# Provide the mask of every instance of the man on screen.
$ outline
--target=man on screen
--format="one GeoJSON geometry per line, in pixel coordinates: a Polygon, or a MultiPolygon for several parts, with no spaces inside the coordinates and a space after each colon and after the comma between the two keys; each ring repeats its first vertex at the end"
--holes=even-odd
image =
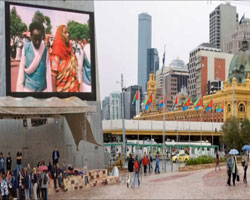
{"type": "Polygon", "coordinates": [[[17,87],[16,92],[52,92],[51,76],[51,72],[48,53],[47,48],[43,41],[45,33],[44,28],[42,24],[37,22],[32,22],[29,27],[30,32],[31,36],[31,41],[26,43],[22,51],[22,55],[20,64],[19,69],[17,81],[17,87]]]}

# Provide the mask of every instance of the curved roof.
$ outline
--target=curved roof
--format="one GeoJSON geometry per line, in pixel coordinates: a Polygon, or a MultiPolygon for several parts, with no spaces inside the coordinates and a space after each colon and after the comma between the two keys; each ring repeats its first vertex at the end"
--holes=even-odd
{"type": "Polygon", "coordinates": [[[236,53],[233,57],[231,61],[229,69],[228,80],[231,84],[232,80],[232,78],[235,77],[238,83],[239,82],[245,82],[245,79],[250,71],[250,52],[248,49],[248,44],[247,42],[243,40],[242,45],[242,47],[239,52],[236,53]]]}

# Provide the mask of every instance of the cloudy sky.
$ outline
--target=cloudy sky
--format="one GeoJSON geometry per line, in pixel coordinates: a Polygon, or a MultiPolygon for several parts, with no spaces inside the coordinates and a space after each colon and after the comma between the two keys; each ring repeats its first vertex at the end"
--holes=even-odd
{"type": "MultiPolygon", "coordinates": [[[[126,87],[137,84],[138,46],[138,14],[145,12],[152,16],[152,48],[157,48],[160,58],[161,63],[164,50],[164,44],[166,44],[166,55],[165,62],[167,66],[171,61],[177,57],[181,58],[186,64],[188,61],[189,52],[203,42],[209,42],[209,15],[217,6],[226,1],[217,1],[205,0],[203,1],[95,1],[95,18],[97,49],[100,82],[101,96],[101,100],[111,92],[120,90],[120,77],[123,72],[126,87]]],[[[245,17],[250,17],[250,1],[231,1],[231,5],[236,6],[239,14],[239,20],[245,12],[245,17]]]]}

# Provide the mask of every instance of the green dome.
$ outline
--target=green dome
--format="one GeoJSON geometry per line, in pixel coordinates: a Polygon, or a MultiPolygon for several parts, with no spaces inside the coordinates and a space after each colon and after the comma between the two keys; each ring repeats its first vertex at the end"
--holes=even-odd
{"type": "Polygon", "coordinates": [[[229,83],[231,83],[233,78],[234,77],[235,77],[238,83],[244,83],[246,78],[250,72],[250,52],[248,49],[248,42],[244,39],[242,42],[242,47],[234,56],[230,64],[228,78],[229,83]]]}

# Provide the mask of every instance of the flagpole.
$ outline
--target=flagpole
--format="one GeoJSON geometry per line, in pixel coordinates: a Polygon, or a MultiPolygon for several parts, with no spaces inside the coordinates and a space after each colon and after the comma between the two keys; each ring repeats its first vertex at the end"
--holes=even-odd
{"type": "MultiPolygon", "coordinates": [[[[163,167],[166,173],[166,160],[164,155],[165,153],[165,108],[166,106],[165,101],[166,103],[165,94],[165,88],[164,77],[164,73],[165,57],[165,43],[164,45],[164,52],[163,59],[162,74],[162,80],[163,84],[162,86],[163,102],[163,130],[162,145],[162,153],[164,161],[163,162],[164,166],[163,167]]],[[[171,147],[170,149],[170,155],[171,153],[171,147]]],[[[170,160],[172,160],[171,157],[170,160]]]]}
{"type": "Polygon", "coordinates": [[[190,144],[190,110],[188,111],[189,115],[189,146],[190,144]]]}
{"type": "Polygon", "coordinates": [[[139,121],[138,119],[138,123],[137,136],[137,155],[139,152],[139,121]]]}

